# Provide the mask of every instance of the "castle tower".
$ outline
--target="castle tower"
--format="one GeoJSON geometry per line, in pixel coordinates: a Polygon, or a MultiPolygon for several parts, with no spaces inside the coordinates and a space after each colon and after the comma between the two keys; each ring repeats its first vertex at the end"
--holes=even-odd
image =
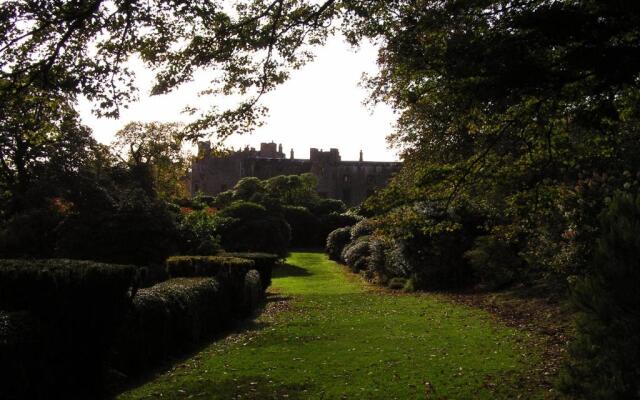
{"type": "Polygon", "coordinates": [[[360,150],[359,157],[359,162],[363,162],[363,152],[364,151],[360,150]]]}
{"type": "Polygon", "coordinates": [[[294,157],[294,152],[293,148],[291,148],[290,153],[290,159],[292,159],[293,161],[294,157]]]}

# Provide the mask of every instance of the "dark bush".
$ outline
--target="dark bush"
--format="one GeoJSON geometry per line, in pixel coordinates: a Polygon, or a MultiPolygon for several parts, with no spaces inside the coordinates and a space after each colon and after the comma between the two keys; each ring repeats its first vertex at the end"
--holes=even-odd
{"type": "Polygon", "coordinates": [[[397,238],[392,262],[405,272],[404,278],[410,278],[417,289],[449,289],[467,286],[477,282],[465,253],[471,249],[475,239],[483,233],[483,215],[467,205],[460,205],[447,209],[441,208],[431,204],[423,204],[408,208],[400,208],[394,211],[389,220],[398,220],[403,222],[395,227],[389,236],[397,238]]]}
{"type": "Polygon", "coordinates": [[[228,251],[237,252],[263,252],[276,254],[282,257],[286,256],[291,238],[291,228],[283,218],[274,216],[256,219],[234,219],[221,227],[220,231],[222,244],[222,247],[228,251]]]}
{"type": "Polygon", "coordinates": [[[328,255],[331,260],[338,261],[342,261],[341,255],[344,248],[350,241],[351,235],[350,230],[351,232],[351,227],[344,227],[333,230],[327,237],[325,251],[328,255]]]}
{"type": "Polygon", "coordinates": [[[274,254],[264,253],[249,253],[247,252],[243,253],[239,252],[237,253],[224,253],[225,256],[236,257],[251,260],[254,262],[253,268],[259,272],[263,289],[266,290],[271,285],[273,268],[280,259],[280,257],[274,254]]]}
{"type": "Polygon", "coordinates": [[[251,313],[261,303],[264,296],[263,285],[261,281],[260,273],[256,270],[251,269],[245,276],[244,293],[244,313],[247,314],[251,313]]]}
{"type": "Polygon", "coordinates": [[[330,213],[341,214],[346,211],[346,206],[344,202],[340,200],[334,199],[321,199],[316,204],[312,206],[310,210],[314,215],[318,216],[332,214],[330,213]]]}
{"type": "Polygon", "coordinates": [[[245,275],[249,270],[254,268],[255,263],[251,260],[242,258],[221,256],[180,256],[176,257],[171,257],[166,261],[168,275],[172,277],[215,277],[221,285],[222,290],[228,292],[231,299],[231,305],[234,312],[239,313],[243,312],[243,302],[245,275]]]}
{"type": "Polygon", "coordinates": [[[24,378],[32,383],[23,387],[25,398],[32,397],[29,391],[36,390],[46,393],[45,398],[74,398],[78,396],[93,397],[101,392],[109,350],[130,301],[135,271],[134,267],[95,263],[95,262],[55,259],[30,261],[20,260],[0,260],[0,309],[10,312],[25,311],[36,321],[42,334],[41,351],[35,359],[19,360],[25,369],[40,375],[24,378]],[[39,388],[29,387],[38,382],[39,388]]]}
{"type": "Polygon", "coordinates": [[[174,278],[181,277],[223,277],[231,273],[231,271],[239,271],[244,274],[255,265],[252,260],[224,255],[226,256],[177,256],[169,257],[166,262],[167,270],[168,275],[174,278]]]}
{"type": "Polygon", "coordinates": [[[396,277],[394,278],[393,278],[389,281],[388,286],[391,289],[396,290],[400,290],[404,289],[407,284],[407,279],[403,278],[396,277]]]}
{"type": "Polygon", "coordinates": [[[44,258],[53,256],[56,238],[55,229],[62,219],[64,217],[50,208],[37,208],[14,215],[10,219],[0,226],[0,257],[6,258],[21,257],[33,257],[44,258]]]}
{"type": "Polygon", "coordinates": [[[291,228],[291,246],[298,247],[313,247],[321,245],[320,230],[321,228],[319,219],[310,212],[307,208],[299,206],[283,206],[282,211],[285,219],[291,228]]]}
{"type": "Polygon", "coordinates": [[[346,214],[331,213],[329,214],[319,216],[321,225],[320,232],[320,236],[326,240],[327,236],[333,231],[339,228],[346,227],[350,227],[359,221],[356,217],[346,214]]]}
{"type": "Polygon", "coordinates": [[[268,216],[266,208],[259,204],[247,201],[236,201],[219,212],[220,217],[225,217],[243,220],[256,220],[264,218],[268,216]]]}
{"type": "Polygon", "coordinates": [[[50,395],[49,390],[54,383],[50,381],[55,377],[47,371],[46,349],[44,347],[46,337],[43,333],[40,322],[32,313],[24,311],[10,312],[0,311],[0,372],[2,379],[1,398],[8,400],[18,400],[27,398],[34,399],[45,399],[50,395]]]}
{"type": "Polygon", "coordinates": [[[513,244],[508,242],[506,239],[488,235],[479,237],[474,242],[473,248],[465,253],[465,256],[469,261],[476,276],[482,285],[491,290],[500,289],[513,282],[518,278],[524,266],[524,260],[517,255],[518,248],[513,244]]]}
{"type": "Polygon", "coordinates": [[[589,399],[640,399],[640,199],[640,195],[617,194],[600,218],[601,225],[600,236],[594,251],[594,257],[591,267],[586,276],[578,281],[573,290],[572,299],[579,312],[577,322],[576,337],[569,347],[570,359],[561,378],[561,389],[572,398],[589,399]]]}
{"type": "Polygon", "coordinates": [[[181,354],[206,339],[228,327],[232,318],[230,293],[222,288],[221,284],[214,278],[177,278],[161,283],[149,288],[139,290],[133,301],[133,307],[127,316],[126,323],[120,332],[114,352],[113,364],[116,369],[128,375],[136,375],[152,366],[156,365],[169,357],[181,354]]]}
{"type": "Polygon", "coordinates": [[[88,259],[109,262],[138,265],[161,264],[170,254],[174,253],[178,239],[178,229],[174,217],[163,202],[148,196],[145,192],[139,189],[135,189],[122,194],[119,200],[103,199],[98,207],[87,200],[88,204],[79,204],[76,210],[67,217],[57,228],[56,256],[78,259],[88,259]]]}

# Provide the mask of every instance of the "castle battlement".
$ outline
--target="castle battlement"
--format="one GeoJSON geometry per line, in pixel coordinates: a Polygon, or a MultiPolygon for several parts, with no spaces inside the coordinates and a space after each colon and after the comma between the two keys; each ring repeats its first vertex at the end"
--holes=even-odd
{"type": "Polygon", "coordinates": [[[389,162],[363,161],[363,154],[361,150],[359,161],[342,161],[338,148],[331,148],[327,151],[311,147],[308,159],[295,159],[293,150],[290,151],[290,157],[286,158],[282,145],[274,142],[260,144],[260,150],[247,147],[241,150],[219,155],[212,154],[210,142],[198,142],[198,159],[193,162],[191,176],[191,195],[202,193],[206,195],[216,195],[233,187],[241,178],[253,176],[263,180],[280,175],[297,175],[311,172],[318,180],[318,192],[321,196],[342,200],[348,205],[352,206],[360,203],[377,189],[384,186],[402,164],[398,162],[389,162]]]}

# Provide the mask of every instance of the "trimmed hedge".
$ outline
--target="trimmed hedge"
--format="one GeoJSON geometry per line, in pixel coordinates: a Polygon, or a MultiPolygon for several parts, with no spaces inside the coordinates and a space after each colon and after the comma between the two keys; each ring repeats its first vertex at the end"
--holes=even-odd
{"type": "Polygon", "coordinates": [[[241,271],[243,275],[254,266],[254,262],[248,259],[224,255],[226,256],[178,256],[170,257],[166,260],[167,274],[173,278],[182,277],[220,277],[221,274],[228,274],[234,269],[241,271]]]}
{"type": "Polygon", "coordinates": [[[232,318],[231,296],[215,278],[176,278],[138,291],[133,301],[133,307],[129,313],[114,350],[114,367],[127,375],[136,375],[148,368],[161,362],[171,356],[180,354],[190,349],[203,340],[211,337],[228,326],[232,318]]]}
{"type": "Polygon", "coordinates": [[[259,272],[263,290],[265,290],[271,285],[273,268],[280,259],[278,255],[268,253],[246,252],[242,253],[238,252],[236,253],[224,253],[225,256],[241,258],[251,260],[254,262],[254,268],[259,272]]]}
{"type": "Polygon", "coordinates": [[[54,259],[50,260],[0,260],[0,309],[5,311],[2,332],[3,338],[0,344],[0,360],[3,370],[3,394],[10,398],[62,398],[95,397],[101,393],[106,369],[109,349],[131,301],[135,272],[134,267],[73,260],[54,259]],[[26,331],[32,336],[25,343],[22,337],[26,331]]]}
{"type": "Polygon", "coordinates": [[[254,261],[242,258],[223,256],[178,256],[176,257],[171,257],[166,261],[167,271],[170,276],[174,278],[181,277],[215,277],[222,286],[223,289],[228,292],[231,299],[231,306],[234,313],[245,315],[243,304],[244,286],[245,276],[249,270],[254,268],[255,264],[254,261]]]}

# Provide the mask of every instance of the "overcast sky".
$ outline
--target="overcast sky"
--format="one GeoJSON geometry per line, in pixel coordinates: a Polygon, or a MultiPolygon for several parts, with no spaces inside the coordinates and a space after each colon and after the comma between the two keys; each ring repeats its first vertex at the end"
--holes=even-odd
{"type": "MultiPolygon", "coordinates": [[[[388,148],[385,138],[391,131],[396,118],[389,107],[381,105],[372,110],[361,103],[367,98],[367,90],[358,86],[363,72],[376,72],[376,49],[367,43],[355,52],[340,37],[329,39],[325,47],[318,49],[316,61],[293,73],[290,80],[265,97],[263,102],[270,110],[265,125],[259,128],[251,135],[234,135],[225,143],[236,148],[246,145],[258,147],[260,142],[282,142],[286,155],[292,147],[296,158],[309,158],[309,148],[314,147],[323,149],[338,148],[343,160],[356,160],[362,148],[365,160],[376,161],[388,161],[397,160],[396,153],[388,148]]],[[[90,112],[91,106],[85,101],[80,101],[80,112],[84,123],[92,128],[97,140],[108,144],[116,131],[131,121],[186,121],[187,117],[180,112],[187,105],[207,106],[207,99],[197,98],[197,92],[204,88],[211,76],[202,73],[196,80],[170,95],[147,97],[153,75],[140,65],[137,69],[141,89],[140,100],[122,112],[120,120],[98,119],[90,112]]]]}

